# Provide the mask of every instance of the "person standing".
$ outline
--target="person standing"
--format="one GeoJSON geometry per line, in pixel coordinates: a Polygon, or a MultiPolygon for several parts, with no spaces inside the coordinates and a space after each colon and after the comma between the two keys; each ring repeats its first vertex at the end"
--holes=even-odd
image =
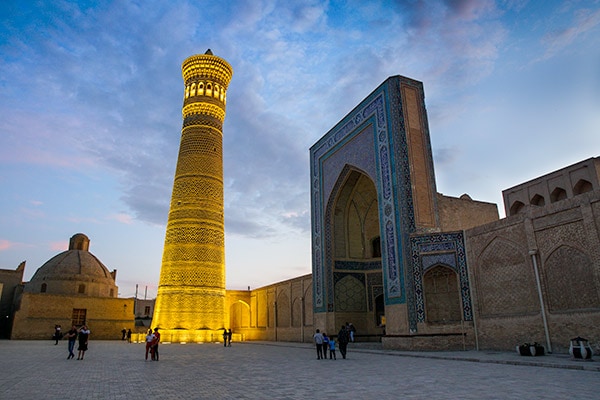
{"type": "Polygon", "coordinates": [[[132,332],[131,329],[128,329],[126,335],[128,344],[129,343],[131,343],[132,332]]]}
{"type": "Polygon", "coordinates": [[[122,340],[124,341],[126,338],[127,331],[126,328],[123,328],[121,332],[122,334],[122,340]]]}
{"type": "Polygon", "coordinates": [[[71,359],[75,357],[74,350],[75,343],[77,340],[77,329],[75,325],[73,325],[71,329],[67,332],[68,346],[69,355],[68,355],[67,359],[71,359]]]}
{"type": "Polygon", "coordinates": [[[329,350],[329,341],[330,339],[325,332],[322,332],[323,338],[323,358],[326,359],[327,359],[327,355],[329,350]]]}
{"type": "Polygon", "coordinates": [[[224,347],[227,347],[228,337],[228,333],[227,329],[223,328],[223,335],[224,347]]]}
{"type": "Polygon", "coordinates": [[[329,340],[329,359],[333,359],[336,360],[336,358],[335,341],[332,336],[329,340]]]}
{"type": "Polygon", "coordinates": [[[149,351],[151,354],[152,347],[154,340],[154,336],[152,332],[152,329],[149,329],[146,336],[146,343],[145,360],[148,360],[148,355],[149,351]]]}
{"type": "Polygon", "coordinates": [[[348,326],[349,328],[349,333],[350,339],[349,341],[354,343],[355,340],[354,337],[356,330],[355,326],[351,323],[350,322],[348,326]]]}
{"type": "Polygon", "coordinates": [[[83,360],[84,358],[85,353],[88,349],[88,345],[89,337],[91,332],[90,331],[85,324],[80,328],[78,338],[79,343],[78,348],[78,356],[77,360],[83,360]]]}
{"type": "Polygon", "coordinates": [[[232,334],[232,330],[230,328],[227,333],[227,346],[230,347],[231,347],[232,334]]]}
{"type": "Polygon", "coordinates": [[[348,344],[349,337],[348,332],[345,325],[343,325],[338,333],[338,337],[339,349],[343,359],[346,359],[347,344],[348,344]]]}
{"type": "Polygon", "coordinates": [[[315,344],[316,344],[317,358],[319,360],[323,358],[323,335],[321,334],[319,329],[317,329],[315,334],[313,336],[315,344]]]}
{"type": "Polygon", "coordinates": [[[152,343],[152,348],[151,352],[152,360],[157,361],[159,361],[159,354],[158,349],[160,341],[160,336],[159,329],[157,326],[154,330],[154,339],[152,343]]]}
{"type": "Polygon", "coordinates": [[[61,325],[55,325],[54,340],[55,338],[55,345],[57,345],[59,340],[62,339],[61,325]]]}

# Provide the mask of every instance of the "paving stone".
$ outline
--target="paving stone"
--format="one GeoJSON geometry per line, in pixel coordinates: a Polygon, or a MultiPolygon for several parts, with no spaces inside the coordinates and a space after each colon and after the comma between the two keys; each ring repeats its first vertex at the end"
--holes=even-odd
{"type": "Polygon", "coordinates": [[[235,343],[228,349],[219,344],[161,344],[159,362],[144,361],[145,344],[129,344],[119,341],[91,341],[84,361],[67,360],[67,342],[55,346],[51,341],[0,341],[0,399],[145,399],[308,399],[372,398],[387,399],[397,398],[414,399],[598,399],[600,395],[597,383],[600,376],[600,367],[596,361],[574,361],[567,355],[553,355],[531,358],[500,352],[403,352],[382,350],[376,345],[350,344],[347,359],[317,360],[314,347],[309,344],[258,342],[235,343]]]}

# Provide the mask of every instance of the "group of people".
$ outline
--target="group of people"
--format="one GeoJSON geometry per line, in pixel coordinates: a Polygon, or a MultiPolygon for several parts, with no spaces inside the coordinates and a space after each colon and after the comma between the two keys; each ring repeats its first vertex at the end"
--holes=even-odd
{"type": "Polygon", "coordinates": [[[319,329],[317,329],[313,337],[316,345],[317,353],[317,359],[327,359],[327,354],[329,351],[329,359],[336,359],[336,354],[335,339],[332,337],[328,337],[325,332],[321,333],[319,329]]]}
{"type": "Polygon", "coordinates": [[[231,347],[232,334],[232,330],[230,328],[229,330],[223,329],[223,335],[224,347],[231,347]]]}
{"type": "Polygon", "coordinates": [[[132,330],[130,329],[123,328],[121,332],[122,334],[122,340],[127,340],[128,343],[131,343],[132,335],[132,330]]]}
{"type": "Polygon", "coordinates": [[[153,330],[149,328],[146,338],[146,347],[145,360],[148,360],[148,353],[150,353],[152,361],[159,361],[159,353],[158,349],[160,341],[160,336],[159,329],[158,327],[153,330]]]}
{"type": "MultiPolygon", "coordinates": [[[[60,325],[55,325],[55,332],[52,338],[56,340],[55,346],[64,335],[68,341],[68,351],[69,353],[67,359],[71,359],[75,357],[74,349],[75,347],[75,343],[78,342],[78,355],[77,360],[83,360],[86,352],[88,349],[88,343],[91,332],[85,324],[78,329],[75,325],[63,335],[60,325]]],[[[151,360],[158,361],[159,357],[158,346],[160,342],[160,337],[159,328],[155,328],[153,332],[150,328],[146,337],[146,350],[145,359],[148,360],[148,355],[150,352],[151,360]]],[[[131,342],[131,328],[125,334],[128,342],[131,342]]],[[[229,330],[229,346],[231,342],[231,330],[229,330]]]]}
{"type": "Polygon", "coordinates": [[[78,329],[74,324],[72,327],[66,334],[66,338],[68,339],[68,351],[69,353],[67,359],[71,359],[75,357],[74,351],[75,343],[78,342],[78,356],[77,360],[83,360],[85,353],[88,349],[88,343],[90,334],[91,332],[85,324],[78,329]]]}
{"type": "MultiPolygon", "coordinates": [[[[328,337],[324,331],[322,334],[318,328],[313,336],[314,341],[316,345],[317,359],[327,359],[327,352],[329,349],[329,359],[336,359],[336,343],[334,337],[328,337]]],[[[354,336],[356,329],[352,323],[347,323],[343,325],[337,335],[337,339],[340,353],[345,360],[346,358],[348,342],[354,342],[354,336]]]]}

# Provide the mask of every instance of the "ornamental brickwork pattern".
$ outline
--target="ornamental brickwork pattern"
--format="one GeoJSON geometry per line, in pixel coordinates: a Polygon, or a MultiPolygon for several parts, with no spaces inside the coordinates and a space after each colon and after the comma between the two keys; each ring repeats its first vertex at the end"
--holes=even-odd
{"type": "Polygon", "coordinates": [[[223,173],[222,136],[221,129],[225,116],[226,90],[232,75],[232,70],[228,63],[209,52],[205,54],[193,56],[185,60],[181,68],[185,86],[182,113],[183,123],[179,153],[175,175],[164,246],[162,263],[153,324],[164,330],[170,330],[169,337],[196,341],[208,341],[215,337],[206,332],[221,329],[228,323],[225,294],[223,173]]]}

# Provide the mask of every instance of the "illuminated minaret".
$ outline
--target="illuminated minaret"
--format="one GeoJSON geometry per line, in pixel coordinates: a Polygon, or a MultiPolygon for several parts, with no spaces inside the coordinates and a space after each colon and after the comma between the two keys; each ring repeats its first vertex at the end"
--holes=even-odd
{"type": "Polygon", "coordinates": [[[182,63],[182,72],[185,88],[185,93],[182,110],[183,126],[165,239],[159,284],[152,325],[161,329],[163,341],[180,341],[201,342],[216,339],[217,330],[228,325],[225,303],[225,271],[222,130],[225,115],[226,93],[233,71],[226,61],[213,55],[210,49],[203,55],[195,55],[188,58],[182,63]]]}

